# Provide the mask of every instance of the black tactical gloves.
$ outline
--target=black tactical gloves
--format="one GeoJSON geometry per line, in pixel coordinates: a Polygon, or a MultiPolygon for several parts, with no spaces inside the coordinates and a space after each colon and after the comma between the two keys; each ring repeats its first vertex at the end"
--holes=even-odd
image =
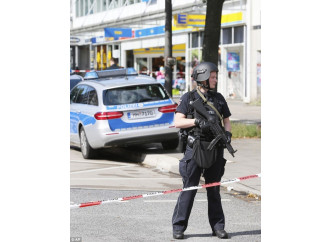
{"type": "Polygon", "coordinates": [[[230,144],[231,142],[232,133],[228,131],[225,131],[225,133],[227,137],[227,143],[230,144]]]}
{"type": "Polygon", "coordinates": [[[201,128],[203,133],[207,133],[210,129],[210,125],[207,121],[196,118],[195,117],[195,122],[194,122],[196,126],[201,128]]]}

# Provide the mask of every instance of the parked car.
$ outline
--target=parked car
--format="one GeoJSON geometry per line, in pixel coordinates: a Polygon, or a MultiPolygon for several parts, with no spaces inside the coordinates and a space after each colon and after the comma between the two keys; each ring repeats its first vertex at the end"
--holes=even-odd
{"type": "Polygon", "coordinates": [[[81,148],[82,154],[85,159],[95,157],[98,149],[122,146],[160,142],[164,149],[175,149],[179,144],[178,130],[174,125],[174,115],[177,105],[168,94],[163,86],[151,77],[143,75],[140,76],[130,70],[124,69],[115,70],[97,71],[89,75],[90,77],[79,83],[70,91],[70,144],[81,148]]]}
{"type": "Polygon", "coordinates": [[[83,79],[80,75],[72,74],[74,75],[70,75],[70,90],[73,90],[71,89],[79,83],[79,82],[83,81],[83,79]]]}

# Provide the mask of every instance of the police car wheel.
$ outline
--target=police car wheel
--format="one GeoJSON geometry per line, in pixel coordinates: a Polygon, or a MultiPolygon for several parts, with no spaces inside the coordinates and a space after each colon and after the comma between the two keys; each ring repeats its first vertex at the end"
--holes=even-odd
{"type": "Polygon", "coordinates": [[[84,158],[86,159],[90,159],[95,157],[96,153],[96,152],[89,144],[83,127],[81,127],[80,134],[80,142],[81,152],[84,158]]]}
{"type": "Polygon", "coordinates": [[[176,139],[162,142],[163,149],[166,150],[176,149],[178,146],[179,142],[179,138],[176,139]]]}

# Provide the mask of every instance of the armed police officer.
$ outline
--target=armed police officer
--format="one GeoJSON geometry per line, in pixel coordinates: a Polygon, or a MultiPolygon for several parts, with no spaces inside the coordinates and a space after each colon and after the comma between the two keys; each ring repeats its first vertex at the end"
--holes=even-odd
{"type": "MultiPolygon", "coordinates": [[[[206,150],[208,146],[215,137],[210,128],[211,123],[210,120],[206,120],[195,111],[191,104],[196,101],[201,101],[212,119],[224,128],[226,140],[230,145],[231,139],[231,127],[229,118],[231,115],[227,104],[223,96],[215,90],[217,82],[218,69],[216,65],[210,62],[203,62],[195,67],[192,76],[197,83],[197,88],[190,92],[184,94],[181,98],[175,114],[175,126],[180,129],[188,138],[185,147],[184,156],[179,165],[179,170],[182,177],[184,188],[198,185],[202,174],[205,179],[205,183],[219,182],[224,173],[224,168],[226,161],[223,157],[224,145],[219,142],[211,151],[206,150]]],[[[220,186],[215,186],[206,188],[207,192],[208,206],[208,216],[213,235],[223,239],[228,238],[228,234],[225,230],[225,219],[222,207],[220,193],[220,186]]],[[[172,218],[173,232],[173,238],[178,239],[183,239],[197,190],[180,192],[172,218]]]]}

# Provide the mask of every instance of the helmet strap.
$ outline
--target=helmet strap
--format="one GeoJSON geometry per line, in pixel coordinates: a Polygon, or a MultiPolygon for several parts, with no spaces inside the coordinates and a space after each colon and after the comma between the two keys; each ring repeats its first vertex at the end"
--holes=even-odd
{"type": "Polygon", "coordinates": [[[212,90],[210,88],[209,79],[206,80],[206,85],[202,82],[197,82],[197,85],[202,87],[203,88],[207,90],[205,91],[212,90]]]}

